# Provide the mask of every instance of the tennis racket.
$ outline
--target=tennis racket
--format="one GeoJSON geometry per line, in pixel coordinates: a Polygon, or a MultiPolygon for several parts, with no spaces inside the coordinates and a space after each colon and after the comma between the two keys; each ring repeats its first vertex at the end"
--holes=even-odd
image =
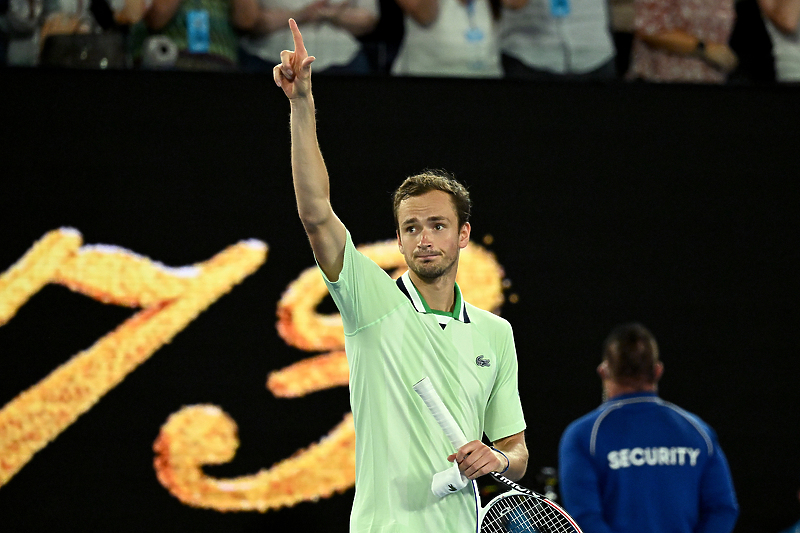
{"type": "MultiPolygon", "coordinates": [[[[512,489],[497,496],[479,510],[476,532],[483,533],[583,533],[576,522],[559,506],[547,498],[516,483],[498,473],[492,472],[492,477],[512,489]]],[[[435,390],[428,377],[426,377],[412,387],[422,399],[456,450],[468,442],[465,436],[435,390]]]]}

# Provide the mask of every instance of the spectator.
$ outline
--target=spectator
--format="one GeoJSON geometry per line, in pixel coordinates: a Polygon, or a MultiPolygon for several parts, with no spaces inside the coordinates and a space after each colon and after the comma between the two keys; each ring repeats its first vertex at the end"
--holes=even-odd
{"type": "Polygon", "coordinates": [[[41,30],[40,38],[41,42],[39,64],[46,67],[110,68],[122,68],[126,67],[125,56],[125,46],[122,36],[118,34],[105,33],[95,18],[92,8],[101,5],[108,8],[105,3],[97,2],[93,5],[89,0],[47,0],[45,6],[45,15],[41,30]]]}
{"type": "Polygon", "coordinates": [[[4,63],[13,66],[34,66],[38,63],[40,42],[40,28],[45,8],[43,0],[9,0],[0,22],[4,35],[6,54],[4,58],[4,63]]]}
{"type": "Polygon", "coordinates": [[[735,18],[734,0],[635,0],[635,31],[631,65],[627,78],[656,82],[678,82],[725,83],[728,74],[734,70],[738,62],[737,57],[728,44],[735,18]]]}
{"type": "Polygon", "coordinates": [[[758,0],[759,5],[771,40],[777,82],[800,82],[800,34],[798,30],[800,18],[800,0],[758,0]]]}
{"type": "Polygon", "coordinates": [[[109,0],[109,6],[112,12],[112,17],[115,24],[125,27],[135,24],[141,21],[151,5],[153,0],[109,0]]]}
{"type": "Polygon", "coordinates": [[[562,436],[559,449],[559,475],[564,506],[585,531],[592,533],[731,533],[738,515],[738,507],[727,462],[712,429],[696,416],[660,398],[657,394],[657,385],[663,373],[656,342],[648,330],[639,324],[628,324],[615,328],[605,342],[602,361],[598,368],[605,400],[598,408],[570,424],[562,436]]]}
{"type": "Polygon", "coordinates": [[[365,50],[357,38],[370,32],[378,24],[380,10],[378,0],[357,0],[334,2],[327,0],[258,0],[259,12],[256,24],[241,40],[241,68],[245,70],[271,72],[276,63],[280,63],[280,52],[292,48],[292,35],[285,21],[292,17],[303,26],[304,39],[309,48],[326,51],[314,64],[314,73],[345,74],[366,74],[370,72],[370,66],[365,50]]]}
{"type": "Polygon", "coordinates": [[[502,76],[497,27],[500,6],[487,0],[397,0],[404,14],[404,36],[397,56],[392,67],[392,74],[403,76],[442,76],[498,78],[502,76]]]}
{"type": "MultiPolygon", "coordinates": [[[[9,37],[8,48],[8,64],[22,66],[47,65],[47,53],[52,52],[67,59],[72,55],[75,60],[79,54],[78,48],[83,49],[83,54],[87,56],[86,45],[89,39],[93,39],[91,52],[93,56],[104,46],[97,42],[100,29],[91,11],[91,0],[10,0],[4,22],[9,37]],[[60,39],[59,44],[48,49],[50,37],[60,39]],[[72,46],[71,41],[83,41],[81,46],[72,46]]],[[[121,42],[114,55],[122,59],[123,53],[121,42]]],[[[73,61],[66,61],[65,66],[73,61]]]]}
{"type": "Polygon", "coordinates": [[[236,68],[239,36],[236,30],[248,30],[254,26],[258,13],[257,0],[153,0],[144,13],[144,19],[131,28],[132,56],[135,64],[167,66],[188,70],[232,70],[236,68]],[[171,46],[178,57],[170,56],[170,63],[159,63],[158,50],[168,54],[171,46]],[[158,41],[147,39],[154,36],[161,37],[158,41]],[[153,42],[158,42],[158,48],[151,46],[153,42]]]}
{"type": "Polygon", "coordinates": [[[608,0],[509,0],[509,5],[504,6],[501,17],[500,36],[503,69],[506,77],[520,79],[577,78],[612,79],[616,76],[614,60],[614,46],[609,29],[608,0]]]}

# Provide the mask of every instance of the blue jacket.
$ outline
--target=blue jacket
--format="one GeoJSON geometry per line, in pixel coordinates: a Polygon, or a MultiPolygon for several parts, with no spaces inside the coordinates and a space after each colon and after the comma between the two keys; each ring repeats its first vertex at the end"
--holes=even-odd
{"type": "Polygon", "coordinates": [[[797,522],[797,523],[783,531],[780,533],[800,533],[800,521],[797,522]]]}
{"type": "Polygon", "coordinates": [[[714,431],[696,416],[659,398],[655,393],[636,393],[616,397],[569,425],[562,436],[559,448],[559,479],[564,506],[586,533],[731,533],[739,511],[729,468],[714,431]]]}

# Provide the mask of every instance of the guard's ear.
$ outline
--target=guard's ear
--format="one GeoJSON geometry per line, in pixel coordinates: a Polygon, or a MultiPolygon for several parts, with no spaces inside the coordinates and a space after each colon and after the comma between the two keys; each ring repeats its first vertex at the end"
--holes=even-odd
{"type": "Polygon", "coordinates": [[[610,373],[608,367],[607,361],[604,361],[599,364],[597,368],[597,372],[601,379],[605,380],[609,379],[610,375],[610,373]]]}
{"type": "Polygon", "coordinates": [[[659,361],[659,362],[656,363],[654,371],[654,383],[658,383],[662,376],[663,375],[664,367],[663,363],[659,361]]]}

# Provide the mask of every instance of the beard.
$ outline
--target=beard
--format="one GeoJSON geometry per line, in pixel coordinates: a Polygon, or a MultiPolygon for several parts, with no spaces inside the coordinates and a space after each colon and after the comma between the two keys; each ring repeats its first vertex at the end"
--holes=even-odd
{"type": "MultiPolygon", "coordinates": [[[[442,262],[437,263],[431,262],[432,263],[414,261],[410,262],[409,267],[420,279],[429,280],[434,280],[449,272],[454,267],[456,260],[453,259],[446,263],[442,262]]],[[[444,262],[447,259],[443,256],[441,256],[444,262]]]]}

